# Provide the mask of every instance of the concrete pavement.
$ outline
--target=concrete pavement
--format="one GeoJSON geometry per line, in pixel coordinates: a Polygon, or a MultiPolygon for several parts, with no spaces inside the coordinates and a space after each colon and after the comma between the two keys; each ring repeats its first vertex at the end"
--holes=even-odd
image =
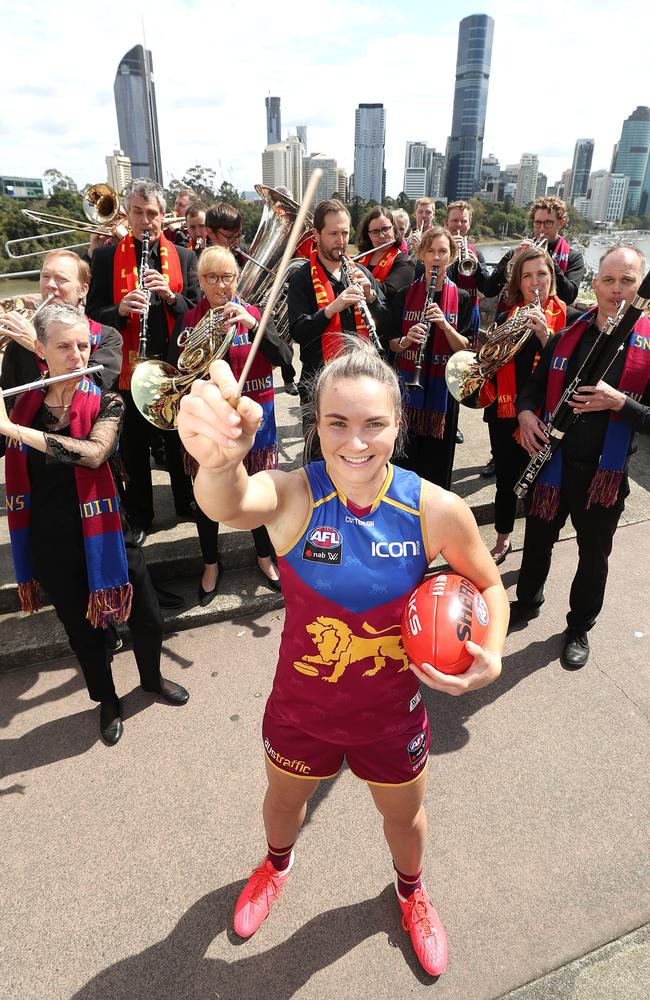
{"type": "MultiPolygon", "coordinates": [[[[125,710],[125,737],[112,749],[97,740],[97,709],[91,708],[72,659],[0,675],[2,862],[0,993],[1,1000],[204,1000],[208,998],[373,998],[435,996],[441,1000],[491,1000],[514,993],[511,1000],[638,1000],[648,997],[650,893],[648,768],[650,548],[647,522],[623,526],[616,535],[606,607],[593,633],[591,662],[581,671],[568,674],[558,664],[569,583],[575,563],[575,541],[559,542],[542,616],[509,638],[502,677],[491,687],[456,700],[426,691],[433,736],[426,801],[430,827],[425,877],[451,941],[449,970],[435,983],[420,970],[400,922],[381,825],[367,791],[348,771],[321,787],[311,807],[283,898],[255,937],[242,944],[230,931],[232,908],[245,876],[264,854],[260,807],[264,786],[259,723],[272,678],[283,612],[278,611],[187,631],[166,639],[164,672],[191,689],[190,704],[181,710],[153,702],[138,689],[131,653],[118,654],[113,667],[125,710]]],[[[517,553],[503,567],[506,586],[516,581],[517,553]]]]}

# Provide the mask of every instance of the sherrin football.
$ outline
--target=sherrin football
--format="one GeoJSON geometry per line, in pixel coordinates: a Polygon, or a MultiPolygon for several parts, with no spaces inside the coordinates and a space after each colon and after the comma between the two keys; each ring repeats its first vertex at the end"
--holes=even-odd
{"type": "Polygon", "coordinates": [[[443,673],[460,674],[468,669],[474,659],[464,646],[468,638],[480,645],[486,634],[489,622],[489,613],[483,596],[473,583],[460,575],[449,572],[440,572],[428,578],[410,593],[402,614],[401,631],[403,646],[411,662],[419,666],[426,661],[443,673]]]}

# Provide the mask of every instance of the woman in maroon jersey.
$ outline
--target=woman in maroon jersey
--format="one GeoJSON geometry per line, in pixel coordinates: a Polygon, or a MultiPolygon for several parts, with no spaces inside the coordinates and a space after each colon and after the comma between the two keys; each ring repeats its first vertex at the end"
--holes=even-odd
{"type": "Polygon", "coordinates": [[[359,341],[321,370],[314,392],[315,418],[325,460],[292,472],[266,471],[249,477],[242,462],[253,440],[262,409],[244,396],[235,410],[225,401],[235,393],[236,381],[224,361],[211,367],[211,382],[196,382],[181,406],[179,429],[183,442],[200,466],[194,488],[199,502],[209,516],[245,530],[265,523],[278,554],[286,614],[278,667],[262,725],[268,786],[263,809],[268,855],[252,873],[235,906],[234,928],[240,936],[250,937],[265,919],[294,862],[293,846],[305,816],[306,805],[321,779],[335,776],[345,757],[352,771],[368,785],[382,819],[396,874],[396,887],[403,920],[421,964],[433,976],[443,972],[448,958],[445,932],[420,878],[428,828],[423,802],[430,733],[417,681],[455,696],[486,685],[498,677],[508,615],[508,602],[492,558],[481,540],[472,514],[461,499],[389,463],[400,432],[401,398],[397,376],[369,346],[359,341]],[[490,610],[490,627],[483,645],[466,644],[474,659],[466,674],[451,677],[424,663],[420,669],[409,663],[399,638],[400,615],[407,597],[439,552],[456,571],[477,583],[490,610]]]}

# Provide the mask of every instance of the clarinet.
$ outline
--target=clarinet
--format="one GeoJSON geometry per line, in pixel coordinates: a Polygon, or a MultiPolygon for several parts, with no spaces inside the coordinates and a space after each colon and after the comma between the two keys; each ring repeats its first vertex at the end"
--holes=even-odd
{"type": "Polygon", "coordinates": [[[515,486],[515,492],[518,497],[523,498],[545,464],[551,457],[578,416],[568,404],[579,387],[586,385],[596,385],[607,373],[617,354],[624,346],[638,319],[650,305],[650,271],[645,277],[635,297],[629,305],[622,302],[615,317],[607,319],[591,350],[571,382],[565,389],[549,420],[546,431],[550,440],[539,453],[532,458],[515,486]]]}
{"type": "Polygon", "coordinates": [[[414,374],[412,381],[406,383],[406,387],[410,389],[416,388],[423,389],[420,380],[427,345],[433,322],[426,320],[426,315],[429,305],[434,301],[437,288],[436,289],[439,267],[433,266],[431,274],[431,278],[424,305],[419,320],[420,323],[427,323],[427,328],[424,341],[421,344],[418,352],[414,374]]]}
{"type": "Polygon", "coordinates": [[[150,303],[151,293],[146,290],[144,286],[144,279],[145,273],[149,266],[149,262],[150,246],[149,248],[150,237],[149,230],[145,229],[142,236],[142,251],[138,281],[139,289],[145,292],[147,300],[142,312],[140,314],[140,326],[137,359],[142,360],[146,359],[147,355],[147,336],[148,316],[150,303]]]}
{"type": "MultiPolygon", "coordinates": [[[[365,298],[364,298],[357,304],[369,332],[369,338],[381,358],[384,354],[384,350],[376,330],[376,325],[372,316],[365,298]]],[[[355,286],[359,287],[354,280],[349,262],[344,253],[340,253],[339,256],[343,278],[343,283],[345,287],[355,286]]]]}

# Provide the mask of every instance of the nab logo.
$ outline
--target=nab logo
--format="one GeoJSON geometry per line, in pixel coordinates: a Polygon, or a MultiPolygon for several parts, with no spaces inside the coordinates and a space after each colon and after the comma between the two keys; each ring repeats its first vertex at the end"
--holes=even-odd
{"type": "Polygon", "coordinates": [[[420,554],[420,541],[405,541],[401,542],[397,541],[391,542],[381,541],[377,542],[373,541],[371,544],[371,555],[383,558],[401,558],[409,556],[416,556],[420,554]]]}
{"type": "Polygon", "coordinates": [[[342,535],[337,529],[327,526],[317,526],[308,532],[303,549],[302,559],[333,565],[341,564],[342,548],[342,535]]]}

